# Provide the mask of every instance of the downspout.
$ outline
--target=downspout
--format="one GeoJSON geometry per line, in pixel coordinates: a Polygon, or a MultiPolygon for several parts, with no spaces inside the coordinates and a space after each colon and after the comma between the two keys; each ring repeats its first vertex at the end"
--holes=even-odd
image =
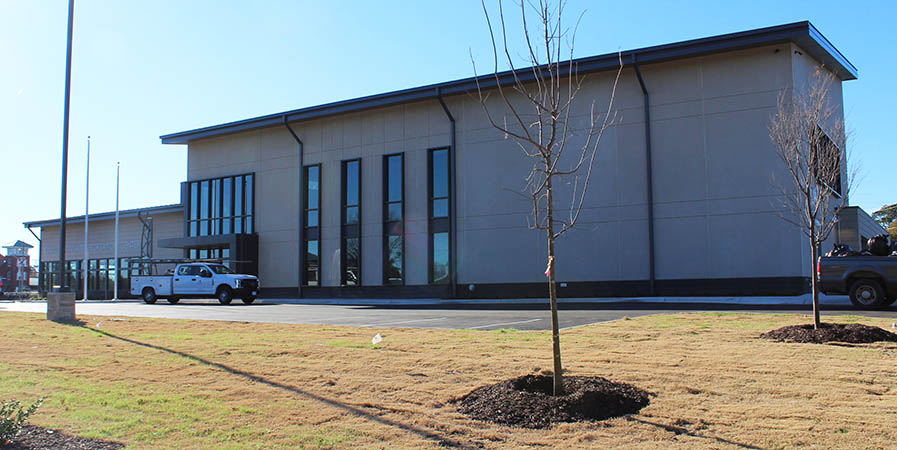
{"type": "Polygon", "coordinates": [[[650,122],[649,95],[637,62],[637,55],[633,54],[632,59],[632,63],[643,94],[644,104],[645,131],[646,153],[646,169],[647,199],[649,250],[649,288],[650,296],[655,296],[655,248],[654,215],[653,186],[651,134],[650,122]]]}
{"type": "Polygon", "coordinates": [[[450,128],[449,191],[451,193],[449,205],[449,222],[450,248],[450,282],[451,298],[457,298],[457,244],[456,221],[456,200],[457,196],[456,187],[456,123],[442,96],[440,87],[436,86],[436,95],[442,108],[450,123],[450,128]]]}
{"type": "Polygon", "coordinates": [[[298,220],[297,224],[298,228],[298,270],[297,297],[302,298],[303,263],[304,259],[303,242],[303,203],[302,194],[303,158],[304,144],[289,124],[287,115],[283,115],[283,123],[292,136],[299,145],[298,160],[298,184],[299,188],[298,201],[298,220]]]}

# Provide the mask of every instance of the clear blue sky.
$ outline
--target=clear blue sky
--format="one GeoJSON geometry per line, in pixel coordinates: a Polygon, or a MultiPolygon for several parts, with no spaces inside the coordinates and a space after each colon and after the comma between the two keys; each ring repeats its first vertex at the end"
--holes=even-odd
{"type": "MultiPolygon", "coordinates": [[[[76,0],[73,60],[69,176],[69,215],[84,214],[85,138],[92,135],[90,212],[114,211],[115,161],[122,161],[121,209],[179,202],[179,183],[186,177],[186,147],[160,145],[159,135],[317,104],[472,76],[471,53],[483,70],[491,60],[488,36],[479,1],[463,0],[449,2],[375,1],[122,1],[76,0]]],[[[894,135],[897,62],[892,44],[897,41],[897,7],[892,1],[847,3],[831,1],[670,2],[666,1],[610,2],[570,0],[568,13],[588,10],[580,26],[575,55],[581,57],[809,19],[859,70],[859,80],[844,83],[846,120],[854,135],[850,146],[861,167],[862,179],[851,200],[869,212],[896,201],[894,135]]],[[[21,239],[36,245],[36,240],[20,224],[24,221],[58,217],[67,5],[66,0],[0,0],[0,164],[4,185],[0,218],[0,243],[21,239]]]]}

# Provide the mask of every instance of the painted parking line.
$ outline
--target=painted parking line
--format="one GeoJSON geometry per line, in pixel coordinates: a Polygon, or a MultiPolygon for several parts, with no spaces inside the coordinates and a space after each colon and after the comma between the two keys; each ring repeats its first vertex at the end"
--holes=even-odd
{"type": "Polygon", "coordinates": [[[475,329],[479,329],[500,326],[511,325],[527,323],[530,323],[538,321],[543,320],[543,318],[535,318],[537,319],[532,319],[520,321],[497,323],[490,324],[471,327],[465,328],[470,330],[475,329]]]}
{"type": "Polygon", "coordinates": [[[369,327],[386,326],[404,324],[422,322],[424,322],[445,320],[449,319],[446,317],[440,317],[438,318],[420,319],[394,322],[376,323],[357,325],[353,325],[360,327],[369,327]]]}

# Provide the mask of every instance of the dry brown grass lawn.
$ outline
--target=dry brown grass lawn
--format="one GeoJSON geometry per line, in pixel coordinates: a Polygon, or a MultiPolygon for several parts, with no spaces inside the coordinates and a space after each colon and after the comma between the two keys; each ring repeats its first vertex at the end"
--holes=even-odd
{"type": "MultiPolygon", "coordinates": [[[[573,329],[562,333],[563,352],[570,375],[598,375],[633,384],[656,394],[641,414],[597,423],[560,424],[548,430],[517,429],[473,421],[458,413],[450,401],[481,385],[551,367],[550,336],[547,332],[386,329],[146,319],[81,316],[85,327],[54,324],[35,314],[1,313],[0,324],[0,399],[14,398],[26,402],[43,395],[47,400],[31,422],[87,436],[123,441],[131,448],[415,448],[445,446],[496,448],[788,448],[810,446],[821,448],[894,448],[897,443],[897,343],[849,346],[775,343],[756,338],[763,331],[809,319],[792,315],[686,314],[644,317],[573,329]],[[385,339],[374,347],[369,340],[378,331],[385,339]]],[[[825,319],[890,327],[890,321],[855,317],[825,319]]]]}

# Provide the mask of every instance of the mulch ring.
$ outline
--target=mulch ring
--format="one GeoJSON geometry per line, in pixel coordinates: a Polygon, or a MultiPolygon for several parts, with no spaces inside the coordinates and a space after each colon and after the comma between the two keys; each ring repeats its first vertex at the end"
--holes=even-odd
{"type": "Polygon", "coordinates": [[[25,425],[11,443],[4,445],[0,442],[0,449],[5,450],[87,450],[116,450],[126,447],[122,443],[72,436],[59,431],[31,425],[25,425]]]}
{"type": "Polygon", "coordinates": [[[822,323],[820,329],[814,329],[812,324],[788,326],[767,332],[760,335],[761,338],[769,339],[781,342],[810,343],[818,343],[837,342],[858,344],[885,341],[897,342],[897,335],[881,328],[859,324],[822,323]]]}
{"type": "Polygon", "coordinates": [[[649,393],[628,384],[613,382],[601,377],[564,376],[565,396],[552,396],[553,383],[551,375],[527,375],[478,388],[456,400],[459,411],[478,420],[528,428],[549,428],[553,423],[564,422],[595,421],[636,413],[649,404],[649,393]]]}

